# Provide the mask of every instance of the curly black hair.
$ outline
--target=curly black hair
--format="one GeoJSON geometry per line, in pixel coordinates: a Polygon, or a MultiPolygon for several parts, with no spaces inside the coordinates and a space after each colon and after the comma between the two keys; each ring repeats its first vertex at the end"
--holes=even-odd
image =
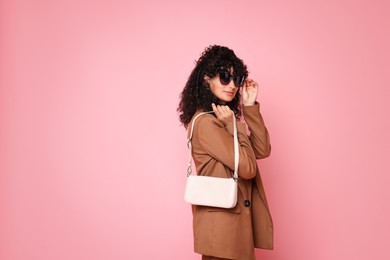
{"type": "MultiPolygon", "coordinates": [[[[235,76],[244,76],[246,79],[248,75],[247,66],[235,55],[234,51],[226,47],[217,45],[213,45],[206,48],[199,59],[196,61],[196,65],[190,75],[180,96],[181,99],[177,111],[180,113],[179,118],[181,123],[187,128],[193,116],[199,108],[204,111],[212,111],[211,103],[220,104],[219,100],[211,91],[209,85],[205,79],[205,76],[212,78],[222,71],[225,70],[233,69],[235,76]]],[[[238,91],[232,101],[225,104],[234,112],[237,118],[241,118],[240,101],[240,92],[238,91]]]]}

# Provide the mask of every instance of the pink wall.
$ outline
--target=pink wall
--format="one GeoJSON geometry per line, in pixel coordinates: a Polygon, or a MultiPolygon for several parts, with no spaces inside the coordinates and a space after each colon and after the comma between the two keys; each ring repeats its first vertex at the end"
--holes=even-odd
{"type": "Polygon", "coordinates": [[[186,161],[185,131],[179,124],[176,110],[179,95],[195,60],[208,44],[222,44],[233,48],[247,63],[252,76],[262,84],[259,100],[272,138],[273,152],[272,157],[259,162],[268,194],[276,228],[275,251],[257,251],[258,259],[281,260],[344,260],[389,259],[390,177],[389,155],[390,149],[389,82],[390,58],[389,1],[192,1],[138,1],[54,1],[0,0],[0,260],[131,259],[200,259],[192,250],[191,210],[183,201],[186,161]]]}

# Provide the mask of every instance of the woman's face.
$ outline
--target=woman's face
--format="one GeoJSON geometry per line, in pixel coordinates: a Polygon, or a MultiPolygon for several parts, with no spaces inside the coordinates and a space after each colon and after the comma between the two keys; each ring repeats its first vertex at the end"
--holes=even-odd
{"type": "MultiPolygon", "coordinates": [[[[237,93],[238,89],[239,88],[234,85],[234,80],[232,80],[226,85],[221,84],[220,77],[221,76],[217,75],[212,78],[207,77],[205,78],[209,84],[211,92],[220,100],[221,104],[225,104],[232,101],[237,93]]],[[[228,71],[233,75],[233,68],[228,71]]]]}

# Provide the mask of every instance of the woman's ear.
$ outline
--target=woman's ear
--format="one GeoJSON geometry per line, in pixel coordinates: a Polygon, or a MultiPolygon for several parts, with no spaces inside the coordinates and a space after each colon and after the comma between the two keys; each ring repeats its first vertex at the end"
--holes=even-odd
{"type": "Polygon", "coordinates": [[[205,76],[204,79],[208,86],[209,86],[210,82],[209,83],[210,78],[207,76],[205,76]]]}
{"type": "Polygon", "coordinates": [[[204,79],[207,84],[206,83],[206,88],[209,89],[210,84],[209,80],[211,79],[206,75],[205,74],[204,79]]]}

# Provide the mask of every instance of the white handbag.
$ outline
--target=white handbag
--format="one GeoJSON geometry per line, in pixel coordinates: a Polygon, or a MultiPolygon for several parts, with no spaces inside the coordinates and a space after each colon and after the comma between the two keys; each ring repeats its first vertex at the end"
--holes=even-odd
{"type": "Polygon", "coordinates": [[[190,136],[187,140],[187,143],[189,151],[189,161],[187,171],[187,177],[184,198],[185,202],[195,205],[209,206],[213,207],[232,208],[237,204],[237,183],[238,173],[239,153],[237,132],[236,119],[233,112],[234,138],[234,175],[230,178],[226,178],[206,176],[192,175],[192,145],[191,141],[194,129],[194,123],[199,116],[213,112],[212,111],[198,114],[194,119],[192,123],[190,136]]]}

